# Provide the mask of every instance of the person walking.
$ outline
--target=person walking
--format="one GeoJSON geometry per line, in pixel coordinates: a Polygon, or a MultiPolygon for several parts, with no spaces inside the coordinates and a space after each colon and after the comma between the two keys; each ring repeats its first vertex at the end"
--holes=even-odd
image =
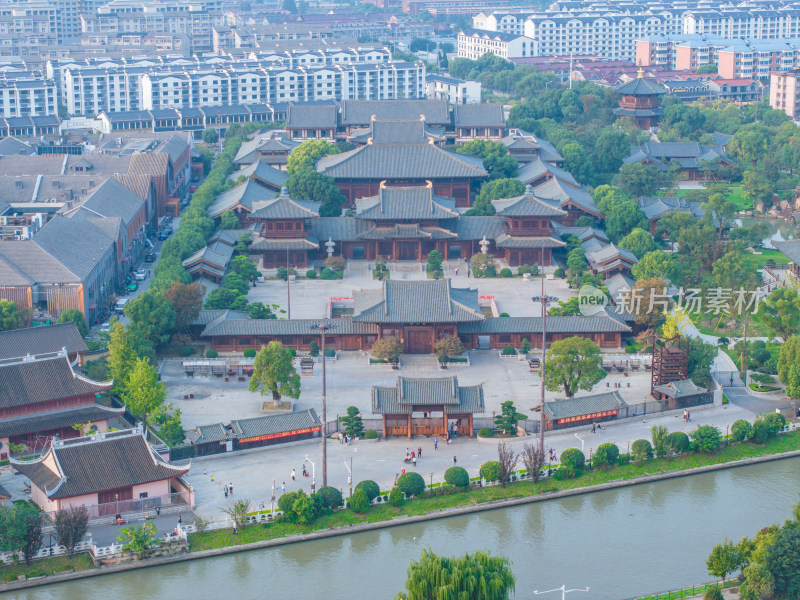
{"type": "Polygon", "coordinates": [[[227,498],[228,496],[228,486],[226,485],[224,485],[224,497],[227,498]]]}
{"type": "Polygon", "coordinates": [[[417,455],[420,459],[422,455],[422,450],[421,445],[419,448],[418,446],[417,455]]]}
{"type": "Polygon", "coordinates": [[[302,473],[303,477],[307,477],[306,467],[305,462],[302,467],[302,473]]]}
{"type": "Polygon", "coordinates": [[[230,482],[228,486],[229,492],[229,493],[232,497],[233,493],[233,484],[231,483],[230,482]]]}
{"type": "Polygon", "coordinates": [[[286,490],[286,486],[285,481],[283,481],[281,487],[281,493],[284,494],[286,490]]]}
{"type": "Polygon", "coordinates": [[[592,433],[595,434],[596,432],[597,427],[595,422],[593,420],[592,425],[592,433]]]}
{"type": "Polygon", "coordinates": [[[182,515],[179,514],[178,519],[178,523],[179,525],[182,524],[182,515]]]}
{"type": "Polygon", "coordinates": [[[412,462],[414,467],[416,467],[417,462],[417,458],[416,455],[412,454],[412,462]]]}
{"type": "Polygon", "coordinates": [[[434,441],[434,449],[435,451],[438,450],[438,438],[435,438],[434,441]]]}
{"type": "Polygon", "coordinates": [[[455,455],[453,457],[453,462],[454,466],[457,465],[457,459],[455,455]]]}
{"type": "Polygon", "coordinates": [[[294,468],[293,468],[291,472],[291,477],[292,481],[296,481],[296,472],[294,468]]]}

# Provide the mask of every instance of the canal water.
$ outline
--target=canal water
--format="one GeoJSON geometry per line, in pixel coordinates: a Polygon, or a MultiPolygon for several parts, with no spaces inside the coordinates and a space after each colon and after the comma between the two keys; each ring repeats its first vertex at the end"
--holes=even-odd
{"type": "Polygon", "coordinates": [[[772,218],[768,217],[764,218],[746,217],[736,218],[736,223],[742,227],[751,227],[755,224],[763,224],[767,226],[768,235],[762,242],[764,247],[770,249],[774,249],[772,242],[777,241],[785,241],[800,238],[800,227],[783,219],[772,218]]]}
{"type": "Polygon", "coordinates": [[[534,597],[532,590],[550,590],[566,584],[568,588],[591,587],[590,592],[569,594],[570,600],[617,600],[710,580],[704,563],[712,547],[726,536],[733,540],[754,535],[760,527],[787,519],[800,491],[800,458],[796,458],[505,509],[341,537],[231,555],[65,583],[8,594],[9,598],[35,600],[212,599],[216,600],[287,599],[330,600],[350,598],[391,599],[403,586],[409,561],[418,558],[424,547],[448,556],[481,549],[510,556],[517,579],[516,598],[558,598],[558,594],[534,597]]]}

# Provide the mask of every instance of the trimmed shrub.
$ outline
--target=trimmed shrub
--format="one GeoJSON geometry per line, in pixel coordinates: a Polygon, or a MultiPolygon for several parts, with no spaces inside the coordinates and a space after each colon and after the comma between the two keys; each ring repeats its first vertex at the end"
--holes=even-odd
{"type": "Polygon", "coordinates": [[[564,268],[560,267],[556,269],[554,273],[555,277],[564,278],[566,272],[564,268]]]}
{"type": "Polygon", "coordinates": [[[637,439],[631,446],[631,453],[635,461],[641,462],[652,457],[653,453],[653,448],[649,441],[644,439],[637,439]]]}
{"type": "Polygon", "coordinates": [[[576,448],[570,448],[562,452],[561,457],[561,465],[568,468],[577,473],[583,470],[585,466],[585,456],[583,452],[576,448]]]}
{"type": "Polygon", "coordinates": [[[243,354],[245,358],[254,358],[257,354],[256,350],[252,348],[249,348],[244,350],[243,354]]]}
{"type": "Polygon", "coordinates": [[[488,437],[493,437],[494,434],[493,434],[492,430],[487,427],[484,427],[479,430],[478,435],[479,437],[490,438],[488,437]]]}
{"type": "Polygon", "coordinates": [[[493,278],[497,276],[496,266],[492,265],[487,265],[484,271],[484,277],[491,278],[493,278]]]}
{"type": "Polygon", "coordinates": [[[517,354],[516,349],[512,346],[509,345],[504,348],[503,349],[501,353],[503,354],[501,355],[515,355],[517,354]]]}
{"type": "Polygon", "coordinates": [[[179,349],[179,354],[184,357],[187,357],[192,355],[195,353],[195,349],[189,346],[184,346],[179,349]]]}
{"type": "Polygon", "coordinates": [[[723,600],[723,595],[719,585],[713,585],[707,588],[703,596],[703,600],[723,600]]]}
{"type": "Polygon", "coordinates": [[[594,464],[600,467],[614,466],[619,459],[619,449],[614,443],[603,443],[597,447],[593,460],[594,464]]]}
{"type": "Polygon", "coordinates": [[[447,469],[444,478],[447,483],[456,487],[465,488],[469,486],[469,476],[466,470],[461,467],[455,466],[447,469]]]}
{"type": "Polygon", "coordinates": [[[218,352],[215,350],[211,349],[206,352],[206,358],[212,359],[218,357],[218,352]]]}
{"type": "Polygon", "coordinates": [[[773,437],[777,435],[779,431],[781,431],[787,421],[782,414],[773,412],[768,414],[764,418],[764,423],[767,428],[768,437],[773,437]]]}
{"type": "Polygon", "coordinates": [[[624,351],[629,354],[633,354],[637,353],[637,348],[634,346],[626,346],[624,351]]]}
{"type": "Polygon", "coordinates": [[[397,488],[408,496],[417,496],[422,493],[425,487],[425,482],[423,477],[417,473],[413,472],[406,472],[398,478],[397,488]]]}
{"type": "Polygon", "coordinates": [[[377,431],[371,429],[364,432],[364,439],[377,439],[378,435],[377,431]]]}
{"type": "Polygon", "coordinates": [[[667,437],[667,443],[669,447],[674,453],[680,454],[689,450],[690,442],[688,435],[684,432],[677,431],[670,433],[667,437]]]}
{"type": "Polygon", "coordinates": [[[363,490],[367,496],[367,497],[370,502],[376,498],[380,493],[380,489],[377,483],[372,480],[365,480],[360,482],[356,485],[355,490],[363,490]]]}
{"type": "Polygon", "coordinates": [[[326,280],[332,280],[339,279],[339,274],[331,269],[326,267],[321,272],[320,278],[326,280]]]}
{"type": "Polygon", "coordinates": [[[392,506],[400,506],[405,502],[404,497],[402,492],[395,486],[391,491],[389,495],[388,503],[392,506]]]}
{"type": "Polygon", "coordinates": [[[500,478],[500,465],[498,461],[489,461],[481,465],[480,470],[480,476],[487,481],[498,481],[500,478]]]}
{"type": "Polygon", "coordinates": [[[769,436],[768,428],[762,419],[758,418],[754,422],[752,426],[752,433],[750,437],[750,441],[756,444],[762,444],[766,442],[769,436]]]}
{"type": "Polygon", "coordinates": [[[290,521],[294,519],[293,505],[300,495],[298,491],[289,491],[279,497],[278,502],[278,509],[284,513],[284,518],[290,521]]]}
{"type": "Polygon", "coordinates": [[[365,489],[357,489],[354,493],[350,501],[350,507],[354,512],[361,513],[365,513],[369,511],[371,501],[364,490],[365,489]]]}
{"type": "Polygon", "coordinates": [[[319,344],[315,341],[317,340],[312,340],[309,344],[309,355],[313,357],[315,357],[319,356],[320,350],[319,344]]]}
{"type": "Polygon", "coordinates": [[[732,424],[731,429],[731,436],[733,440],[741,442],[745,441],[751,438],[753,433],[753,427],[749,422],[743,419],[739,419],[732,424]]]}
{"type": "Polygon", "coordinates": [[[506,312],[503,312],[499,314],[499,317],[504,318],[509,318],[510,316],[510,314],[506,312]]]}
{"type": "Polygon", "coordinates": [[[502,268],[500,272],[500,276],[504,278],[508,278],[512,277],[513,274],[510,268],[502,268]]]}
{"type": "Polygon", "coordinates": [[[575,471],[569,467],[562,466],[555,471],[554,475],[553,475],[555,479],[560,481],[563,480],[576,478],[580,473],[575,471]]]}
{"type": "Polygon", "coordinates": [[[316,279],[317,275],[317,271],[313,269],[309,269],[306,273],[306,277],[309,279],[316,279]]]}
{"type": "Polygon", "coordinates": [[[325,508],[337,508],[342,505],[343,500],[342,495],[338,489],[329,486],[320,487],[317,493],[321,499],[325,508]]]}
{"type": "Polygon", "coordinates": [[[325,356],[328,357],[335,357],[336,353],[335,349],[330,347],[326,347],[325,352],[325,356]]]}

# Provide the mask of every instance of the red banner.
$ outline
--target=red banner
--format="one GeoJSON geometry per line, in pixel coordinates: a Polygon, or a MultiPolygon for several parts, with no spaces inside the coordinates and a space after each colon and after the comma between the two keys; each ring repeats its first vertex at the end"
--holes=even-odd
{"type": "Polygon", "coordinates": [[[321,430],[321,426],[320,426],[296,430],[294,430],[259,436],[239,439],[239,443],[245,443],[261,441],[286,437],[307,433],[317,432],[321,430]]]}
{"type": "Polygon", "coordinates": [[[560,419],[558,420],[558,424],[562,424],[604,417],[617,415],[620,410],[616,409],[615,410],[611,410],[588,414],[586,415],[577,416],[560,419]]]}

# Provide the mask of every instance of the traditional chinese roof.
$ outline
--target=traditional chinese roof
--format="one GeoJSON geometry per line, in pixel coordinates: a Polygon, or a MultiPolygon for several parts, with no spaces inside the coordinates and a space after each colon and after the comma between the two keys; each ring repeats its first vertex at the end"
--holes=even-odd
{"type": "Polygon", "coordinates": [[[550,421],[566,418],[582,416],[598,412],[613,410],[620,410],[628,405],[622,398],[619,392],[615,391],[600,394],[577,397],[568,399],[545,402],[544,409],[544,413],[550,421]]]}
{"type": "Polygon", "coordinates": [[[454,201],[449,198],[434,196],[432,186],[417,186],[387,187],[381,186],[378,195],[356,200],[356,218],[374,220],[409,220],[413,219],[428,220],[434,220],[459,218],[459,213],[454,210],[454,201]]]}
{"type": "Polygon", "coordinates": [[[566,246],[566,243],[549,236],[510,236],[506,234],[502,234],[494,240],[498,248],[558,248],[566,246]]]}
{"type": "MultiPolygon", "coordinates": [[[[547,316],[547,333],[624,333],[632,331],[625,324],[603,313],[593,316],[547,316]]],[[[462,323],[457,326],[459,334],[521,333],[542,333],[541,317],[504,317],[502,318],[488,318],[480,322],[462,323]]]]}
{"type": "MultiPolygon", "coordinates": [[[[223,314],[208,322],[201,335],[206,337],[237,335],[275,336],[288,335],[320,336],[320,331],[311,327],[319,323],[319,319],[250,319],[246,313],[226,310],[223,314]]],[[[349,318],[338,318],[333,321],[337,326],[326,335],[368,335],[378,333],[378,327],[371,323],[359,322],[349,318]]]]}
{"type": "Polygon", "coordinates": [[[261,161],[256,161],[251,164],[237,171],[235,171],[227,178],[235,181],[241,176],[251,179],[257,179],[269,184],[273,187],[280,188],[285,185],[289,178],[288,173],[279,170],[261,161]]]}
{"type": "Polygon", "coordinates": [[[246,419],[232,420],[228,426],[221,423],[196,427],[188,433],[187,437],[195,444],[211,443],[237,439],[243,439],[289,432],[311,428],[321,428],[321,423],[314,409],[303,410],[246,419]]]}
{"type": "Polygon", "coordinates": [[[616,92],[623,95],[646,96],[661,95],[667,93],[667,89],[656,81],[654,80],[642,77],[638,77],[629,81],[614,88],[616,92]]]}
{"type": "Polygon", "coordinates": [[[188,472],[189,467],[177,467],[169,465],[151,449],[141,431],[125,430],[92,436],[54,442],[46,455],[34,461],[12,461],[13,467],[26,477],[50,499],[62,499],[129,487],[182,476],[188,472]]]}
{"type": "Polygon", "coordinates": [[[633,253],[628,250],[619,247],[611,243],[602,248],[586,253],[586,258],[593,270],[603,272],[620,265],[625,265],[628,269],[632,265],[638,263],[638,260],[633,253]]]}
{"type": "Polygon", "coordinates": [[[353,294],[357,312],[353,317],[354,321],[377,323],[435,323],[480,321],[484,319],[478,304],[477,289],[452,288],[449,279],[442,280],[406,281],[384,280],[380,290],[355,290],[353,294]],[[365,305],[360,302],[363,296],[371,301],[365,305]]]}
{"type": "Polygon", "coordinates": [[[679,398],[698,395],[706,393],[707,389],[696,385],[691,379],[684,379],[686,380],[675,381],[654,387],[653,390],[661,393],[669,397],[675,398],[679,398]]]}
{"type": "Polygon", "coordinates": [[[539,198],[535,195],[532,187],[528,184],[523,195],[513,198],[492,200],[491,202],[494,207],[498,216],[509,217],[521,217],[544,216],[551,217],[564,216],[566,212],[539,198]]]}
{"type": "Polygon", "coordinates": [[[502,106],[498,104],[468,104],[466,105],[456,105],[453,110],[453,120],[455,128],[464,127],[494,127],[503,129],[506,124],[502,106]]]}
{"type": "Polygon", "coordinates": [[[411,239],[452,239],[457,237],[457,234],[449,230],[439,227],[423,227],[416,223],[406,224],[398,224],[396,223],[389,227],[371,227],[361,232],[357,235],[357,239],[368,240],[411,239]]]}
{"type": "Polygon", "coordinates": [[[661,197],[649,198],[641,197],[639,201],[640,206],[649,220],[657,219],[666,214],[673,211],[690,213],[696,218],[702,218],[705,213],[700,202],[689,202],[685,198],[675,197],[661,197]]]}
{"type": "Polygon", "coordinates": [[[529,184],[545,175],[549,175],[559,179],[563,182],[576,187],[581,186],[569,172],[541,159],[538,155],[528,164],[519,168],[516,177],[525,184],[529,184]]]}
{"type": "Polygon", "coordinates": [[[77,327],[73,322],[46,326],[17,329],[0,332],[0,360],[19,357],[21,355],[34,355],[52,353],[56,353],[66,348],[68,355],[86,352],[88,348],[77,327]]]}
{"type": "Polygon", "coordinates": [[[8,437],[22,435],[65,427],[70,427],[77,424],[83,424],[106,420],[121,416],[125,408],[113,408],[97,404],[91,404],[83,406],[59,410],[38,413],[0,420],[0,437],[8,437]]]}
{"type": "Polygon", "coordinates": [[[423,115],[425,122],[444,125],[449,125],[450,121],[449,111],[446,102],[442,100],[343,100],[342,105],[341,124],[346,127],[360,125],[367,126],[373,119],[380,120],[419,120],[423,115]]]}
{"type": "Polygon", "coordinates": [[[557,201],[561,207],[571,203],[594,216],[600,217],[604,216],[594,202],[591,195],[586,191],[563,182],[557,178],[551,178],[533,188],[534,194],[539,197],[545,199],[551,199],[557,201]]]}
{"type": "Polygon", "coordinates": [[[279,219],[302,219],[313,218],[319,216],[310,203],[292,199],[286,187],[282,187],[279,197],[268,200],[262,200],[254,202],[252,206],[251,218],[268,220],[279,219]]]}
{"type": "Polygon", "coordinates": [[[392,387],[384,387],[376,386],[372,388],[372,411],[376,414],[412,414],[414,407],[437,406],[446,406],[448,414],[480,413],[484,412],[484,402],[482,385],[459,387],[457,376],[442,378],[414,378],[398,377],[396,385],[392,387]]]}
{"type": "Polygon", "coordinates": [[[0,363],[0,408],[11,408],[66,398],[101,393],[111,387],[111,382],[95,382],[74,372],[66,354],[62,353],[27,357],[6,360],[0,363]]]}
{"type": "Polygon", "coordinates": [[[221,277],[225,272],[230,261],[234,251],[234,247],[220,241],[218,241],[202,248],[184,260],[182,264],[190,274],[202,270],[210,272],[221,277]]]}
{"type": "Polygon", "coordinates": [[[800,264],[800,240],[790,240],[788,241],[773,241],[773,244],[776,249],[783,254],[792,262],[796,264],[800,264]]]}
{"type": "Polygon", "coordinates": [[[243,207],[245,210],[252,211],[254,203],[271,199],[275,193],[256,183],[252,179],[248,179],[245,182],[218,195],[208,209],[208,215],[212,218],[217,218],[227,211],[239,206],[243,207]]]}

